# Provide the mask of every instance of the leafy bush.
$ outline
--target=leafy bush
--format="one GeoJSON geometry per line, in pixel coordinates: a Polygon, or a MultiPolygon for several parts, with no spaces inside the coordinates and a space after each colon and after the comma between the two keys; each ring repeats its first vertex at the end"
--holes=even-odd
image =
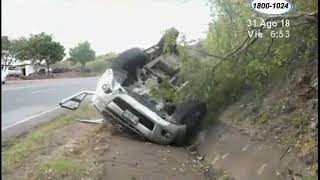
{"type": "Polygon", "coordinates": [[[87,67],[93,71],[94,72],[98,73],[102,73],[110,66],[110,62],[109,62],[106,60],[95,60],[95,61],[88,63],[87,67]]]}
{"type": "Polygon", "coordinates": [[[165,81],[161,83],[158,88],[156,88],[152,89],[151,94],[156,98],[163,99],[161,98],[173,101],[176,101],[176,94],[175,90],[171,87],[168,81],[165,81]]]}
{"type": "MultiPolygon", "coordinates": [[[[237,100],[243,93],[249,89],[255,90],[258,98],[265,89],[271,79],[280,77],[285,71],[288,71],[288,67],[293,64],[297,65],[307,60],[317,58],[318,47],[317,26],[315,22],[310,21],[303,19],[290,19],[291,24],[289,29],[291,34],[289,38],[276,38],[272,39],[269,35],[271,30],[264,28],[265,37],[261,39],[248,38],[248,32],[249,28],[247,24],[248,19],[257,19],[256,15],[252,12],[247,1],[215,0],[209,3],[212,8],[212,21],[209,25],[209,30],[206,39],[197,46],[197,50],[206,53],[209,57],[191,57],[191,48],[183,41],[179,48],[179,53],[181,57],[182,67],[181,72],[184,80],[190,81],[187,87],[176,95],[179,101],[189,97],[195,97],[207,102],[209,110],[209,115],[208,122],[213,122],[219,114],[224,108],[237,100]]],[[[302,5],[299,11],[293,11],[292,14],[311,13],[317,9],[313,5],[317,3],[313,0],[305,4],[300,0],[295,0],[295,3],[302,5]]]]}
{"type": "Polygon", "coordinates": [[[176,53],[176,41],[179,34],[179,32],[174,28],[169,28],[171,29],[167,29],[165,32],[163,46],[163,53],[169,54],[176,53]]]}

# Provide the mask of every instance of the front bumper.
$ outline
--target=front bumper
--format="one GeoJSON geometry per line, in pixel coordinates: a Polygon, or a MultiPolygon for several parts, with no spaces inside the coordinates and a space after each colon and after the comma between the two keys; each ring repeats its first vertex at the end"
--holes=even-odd
{"type": "Polygon", "coordinates": [[[152,142],[160,144],[170,144],[174,142],[177,138],[184,137],[186,133],[186,126],[182,125],[174,124],[163,119],[155,113],[138,102],[136,100],[125,94],[119,94],[114,96],[109,99],[105,98],[94,98],[93,102],[97,110],[103,115],[104,119],[108,121],[115,126],[119,125],[128,128],[136,133],[152,142]],[[137,123],[133,123],[122,116],[125,110],[121,105],[115,103],[113,100],[118,99],[116,98],[126,99],[126,103],[134,109],[129,109],[135,112],[136,115],[139,114],[139,120],[137,123]]]}
{"type": "Polygon", "coordinates": [[[67,108],[72,110],[76,110],[87,95],[93,95],[92,101],[94,106],[97,110],[104,118],[106,120],[116,126],[119,125],[130,129],[141,136],[152,142],[160,144],[170,144],[177,140],[185,137],[186,131],[186,125],[177,124],[167,121],[151,110],[127,94],[123,93],[100,94],[92,91],[84,91],[75,95],[63,100],[60,104],[61,107],[67,108]],[[113,101],[118,98],[123,100],[128,105],[125,107],[130,107],[133,109],[129,109],[139,115],[139,120],[137,123],[133,123],[124,118],[123,114],[126,109],[113,101]],[[76,105],[72,106],[67,105],[72,101],[76,105]]]}

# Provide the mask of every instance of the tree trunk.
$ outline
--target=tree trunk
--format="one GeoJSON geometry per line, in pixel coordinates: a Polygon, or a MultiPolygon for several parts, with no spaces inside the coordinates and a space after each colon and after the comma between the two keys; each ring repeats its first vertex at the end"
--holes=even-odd
{"type": "Polygon", "coordinates": [[[49,71],[50,67],[50,64],[46,63],[46,70],[47,68],[46,73],[46,74],[48,78],[50,74],[50,69],[49,71]]]}
{"type": "MultiPolygon", "coordinates": [[[[4,64],[2,65],[1,63],[1,70],[3,70],[4,72],[7,62],[7,57],[5,57],[4,60],[4,64]]],[[[2,63],[2,58],[1,61],[2,63]]]]}
{"type": "Polygon", "coordinates": [[[33,63],[35,70],[36,74],[38,71],[38,66],[37,61],[32,59],[31,62],[32,65],[33,63]]]}
{"type": "Polygon", "coordinates": [[[2,70],[5,72],[8,68],[11,63],[11,62],[8,55],[6,55],[4,59],[4,63],[1,67],[1,71],[2,70]]]}
{"type": "Polygon", "coordinates": [[[82,64],[82,71],[85,72],[85,65],[87,64],[83,63],[82,64]]]}

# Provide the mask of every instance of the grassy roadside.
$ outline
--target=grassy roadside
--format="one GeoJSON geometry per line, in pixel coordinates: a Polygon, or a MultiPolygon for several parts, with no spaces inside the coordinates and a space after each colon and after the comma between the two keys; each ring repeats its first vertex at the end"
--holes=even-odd
{"type": "Polygon", "coordinates": [[[64,157],[60,157],[58,158],[52,159],[42,162],[38,167],[32,174],[30,178],[31,179],[80,179],[86,176],[84,165],[84,164],[77,160],[72,159],[68,159],[64,157]]]}
{"type": "Polygon", "coordinates": [[[96,112],[92,107],[87,104],[83,104],[81,108],[77,111],[67,112],[67,114],[63,114],[56,118],[56,119],[44,124],[37,127],[28,133],[10,140],[7,144],[10,144],[7,146],[2,148],[2,166],[3,164],[2,172],[6,171],[10,171],[19,166],[23,162],[32,157],[33,152],[38,152],[45,148],[49,146],[51,136],[55,130],[72,124],[76,122],[75,120],[82,118],[89,118],[93,116],[96,112]]]}
{"type": "MultiPolygon", "coordinates": [[[[93,61],[89,61],[86,65],[86,68],[91,70],[93,72],[89,73],[82,73],[85,75],[92,75],[90,74],[98,75],[103,73],[107,68],[111,66],[112,58],[113,58],[117,55],[116,54],[110,53],[111,54],[100,55],[96,57],[93,61]]],[[[78,64],[74,64],[73,62],[67,61],[62,61],[52,66],[62,68],[69,68],[71,69],[76,68],[80,68],[82,67],[78,64]]]]}

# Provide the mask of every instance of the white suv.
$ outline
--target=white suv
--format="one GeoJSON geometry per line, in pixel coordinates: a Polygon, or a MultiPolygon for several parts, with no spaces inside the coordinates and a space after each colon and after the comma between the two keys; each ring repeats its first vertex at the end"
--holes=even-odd
{"type": "Polygon", "coordinates": [[[93,95],[92,101],[96,109],[103,116],[104,120],[109,122],[122,131],[132,134],[133,133],[145,138],[150,141],[161,144],[170,144],[174,143],[180,145],[188,143],[191,137],[197,132],[200,122],[204,117],[206,113],[206,104],[200,102],[196,100],[188,100],[178,105],[165,101],[152,98],[149,94],[149,89],[146,84],[147,81],[156,79],[157,83],[161,83],[163,80],[168,79],[174,90],[180,90],[187,82],[179,82],[179,63],[167,63],[171,60],[176,62],[180,58],[171,58],[167,56],[162,56],[165,37],[162,37],[158,44],[144,51],[136,48],[130,49],[119,54],[113,61],[110,69],[107,69],[97,84],[96,91],[83,91],[62,101],[59,106],[74,110],[78,108],[87,95],[93,95]]]}
{"type": "Polygon", "coordinates": [[[65,108],[76,110],[87,95],[93,95],[92,101],[94,106],[104,119],[112,124],[120,130],[129,133],[137,134],[145,138],[150,141],[161,144],[186,144],[196,129],[199,124],[199,122],[204,116],[206,112],[206,108],[205,104],[194,101],[188,101],[178,106],[174,112],[175,113],[168,113],[165,109],[163,103],[154,99],[144,92],[144,87],[134,85],[130,87],[122,87],[121,84],[124,80],[125,74],[116,70],[108,69],[99,80],[96,91],[83,91],[62,101],[60,105],[65,108]]]}

